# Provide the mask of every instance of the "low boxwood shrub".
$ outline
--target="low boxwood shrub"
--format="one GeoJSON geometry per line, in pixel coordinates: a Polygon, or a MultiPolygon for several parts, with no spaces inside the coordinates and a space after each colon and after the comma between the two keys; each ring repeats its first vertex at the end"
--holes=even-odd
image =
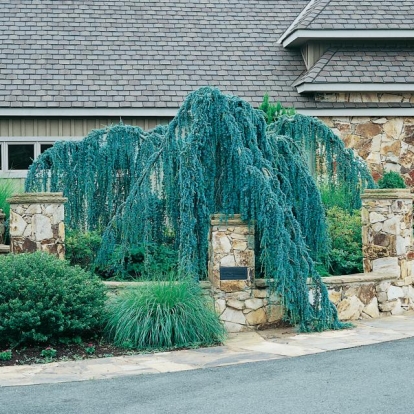
{"type": "Polygon", "coordinates": [[[184,347],[204,346],[220,343],[224,340],[225,330],[208,299],[202,295],[201,290],[197,283],[191,280],[175,281],[171,278],[166,281],[144,282],[139,286],[126,291],[109,304],[107,313],[108,317],[105,331],[108,338],[117,346],[125,347],[143,350],[148,349],[170,349],[184,347]]]}
{"type": "Polygon", "coordinates": [[[71,266],[65,261],[60,260],[49,254],[38,252],[31,254],[8,255],[0,257],[0,345],[4,344],[13,346],[24,343],[57,341],[60,337],[80,336],[88,334],[100,326],[106,297],[104,284],[94,275],[76,266],[71,266]]]}

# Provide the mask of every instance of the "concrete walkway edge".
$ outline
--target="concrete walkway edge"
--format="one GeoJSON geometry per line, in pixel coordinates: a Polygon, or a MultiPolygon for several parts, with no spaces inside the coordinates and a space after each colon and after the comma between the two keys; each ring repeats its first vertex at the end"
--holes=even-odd
{"type": "Polygon", "coordinates": [[[342,349],[368,345],[407,338],[414,337],[414,313],[410,312],[403,315],[369,320],[357,321],[354,329],[307,334],[299,334],[290,328],[231,334],[225,345],[217,347],[126,356],[51,363],[47,364],[4,367],[0,368],[0,387],[92,380],[104,379],[131,375],[163,373],[217,367],[229,365],[294,357],[342,349]]]}

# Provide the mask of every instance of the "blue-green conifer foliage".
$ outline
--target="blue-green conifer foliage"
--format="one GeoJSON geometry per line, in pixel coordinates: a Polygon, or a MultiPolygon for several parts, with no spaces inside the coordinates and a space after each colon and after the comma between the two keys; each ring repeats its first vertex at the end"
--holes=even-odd
{"type": "Polygon", "coordinates": [[[328,298],[327,291],[313,263],[326,257],[329,246],[324,211],[316,183],[309,171],[304,151],[312,142],[319,176],[326,176],[331,186],[344,185],[358,204],[360,190],[374,184],[365,164],[357,159],[328,128],[316,119],[299,115],[283,117],[267,127],[263,113],[238,97],[222,94],[217,88],[205,87],[189,94],[175,118],[168,125],[146,132],[139,128],[121,124],[93,131],[80,142],[59,142],[40,156],[31,166],[26,182],[26,191],[62,191],[69,198],[66,208],[66,223],[73,229],[105,231],[97,262],[103,265],[116,247],[127,254],[129,247],[139,243],[164,243],[172,234],[179,257],[178,269],[181,275],[197,278],[206,274],[210,215],[221,213],[224,219],[238,213],[255,228],[257,240],[257,258],[265,277],[273,281],[271,285],[283,302],[286,319],[307,331],[341,328],[335,308],[328,298]],[[312,291],[310,301],[307,281],[312,291]]]}

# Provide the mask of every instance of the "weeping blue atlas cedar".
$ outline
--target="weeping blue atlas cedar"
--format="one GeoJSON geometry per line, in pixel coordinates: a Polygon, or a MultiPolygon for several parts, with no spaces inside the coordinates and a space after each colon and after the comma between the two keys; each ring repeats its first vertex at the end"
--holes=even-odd
{"type": "Polygon", "coordinates": [[[316,119],[299,115],[281,118],[267,128],[263,113],[237,97],[222,94],[217,88],[205,87],[190,94],[171,123],[146,132],[139,128],[121,124],[93,131],[80,142],[59,142],[40,156],[30,168],[26,182],[26,191],[63,191],[67,197],[66,222],[69,228],[102,231],[104,235],[97,261],[104,264],[116,247],[120,252],[120,264],[131,246],[140,243],[163,243],[172,238],[179,255],[179,274],[197,279],[206,275],[210,214],[222,213],[224,219],[236,213],[256,228],[257,258],[263,276],[274,281],[272,285],[284,306],[286,319],[304,331],[335,329],[343,327],[315,268],[315,261],[326,258],[329,247],[324,211],[317,186],[309,170],[305,150],[313,150],[317,177],[323,177],[333,186],[344,185],[358,204],[361,189],[374,184],[364,163],[358,160],[329,129],[316,119]],[[309,301],[308,282],[314,299],[309,301]]]}

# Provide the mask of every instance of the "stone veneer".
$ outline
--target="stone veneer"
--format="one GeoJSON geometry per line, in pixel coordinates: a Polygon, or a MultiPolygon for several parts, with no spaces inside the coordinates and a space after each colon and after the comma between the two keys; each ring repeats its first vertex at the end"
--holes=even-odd
{"type": "Polygon", "coordinates": [[[5,242],[5,235],[6,227],[5,223],[6,215],[2,209],[0,209],[0,244],[4,244],[5,242]]]}
{"type": "Polygon", "coordinates": [[[67,200],[62,193],[26,193],[13,196],[7,200],[10,204],[10,225],[11,253],[33,252],[39,250],[53,254],[62,259],[64,258],[65,251],[64,238],[65,240],[64,213],[64,204],[67,200]]]}
{"type": "Polygon", "coordinates": [[[383,175],[384,171],[394,171],[403,175],[408,185],[414,186],[414,117],[387,117],[320,117],[319,119],[332,129],[344,142],[347,147],[352,149],[367,162],[375,180],[379,179],[383,175]]]}
{"type": "Polygon", "coordinates": [[[397,275],[408,284],[412,283],[411,269],[412,263],[411,259],[413,212],[413,196],[408,189],[376,189],[372,190],[366,190],[362,196],[362,207],[361,211],[362,223],[362,235],[364,266],[364,271],[368,273],[373,271],[397,275]]]}
{"type": "Polygon", "coordinates": [[[377,189],[366,190],[362,197],[362,234],[364,265],[365,274],[325,278],[325,283],[328,287],[331,300],[337,307],[340,318],[344,320],[355,319],[362,317],[377,317],[381,315],[400,314],[407,310],[414,310],[413,265],[414,252],[412,251],[413,197],[409,189],[377,189]]]}
{"type": "Polygon", "coordinates": [[[254,244],[254,225],[250,226],[241,220],[239,215],[235,215],[227,220],[221,219],[220,215],[212,216],[210,234],[209,264],[208,269],[209,279],[212,285],[212,294],[215,300],[216,309],[229,332],[237,332],[259,327],[267,323],[281,319],[283,309],[276,302],[273,297],[269,297],[267,286],[261,281],[255,281],[254,274],[255,267],[254,244]],[[221,266],[238,267],[248,267],[248,280],[234,281],[220,280],[220,270],[221,266]]]}
{"type": "Polygon", "coordinates": [[[414,94],[409,92],[405,93],[363,92],[338,92],[334,93],[319,93],[315,94],[315,100],[319,102],[346,102],[363,103],[361,102],[369,103],[373,102],[378,103],[414,103],[414,94]]]}

